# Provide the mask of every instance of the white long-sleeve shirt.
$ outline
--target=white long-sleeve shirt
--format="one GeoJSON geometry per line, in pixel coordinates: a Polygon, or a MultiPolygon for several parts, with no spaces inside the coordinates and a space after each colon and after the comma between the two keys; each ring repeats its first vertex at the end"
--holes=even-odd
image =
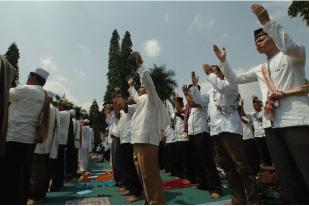
{"type": "Polygon", "coordinates": [[[234,84],[230,84],[226,79],[222,80],[218,78],[215,74],[211,74],[206,76],[207,80],[213,85],[213,88],[208,92],[210,101],[209,105],[210,127],[210,136],[218,135],[223,132],[227,132],[242,135],[243,131],[241,121],[237,109],[232,109],[239,105],[239,93],[238,86],[234,84]],[[221,109],[223,112],[218,111],[221,109]]]}
{"type": "Polygon", "coordinates": [[[262,111],[258,112],[257,112],[250,114],[249,115],[251,119],[252,119],[254,131],[254,137],[265,137],[265,131],[263,127],[263,122],[262,111]]]}
{"type": "Polygon", "coordinates": [[[248,117],[241,117],[247,121],[247,123],[243,123],[242,121],[243,131],[243,140],[247,140],[255,138],[254,137],[253,128],[252,121],[250,117],[251,116],[246,116],[248,117]]]}
{"type": "Polygon", "coordinates": [[[160,131],[166,128],[170,123],[170,118],[167,111],[157,93],[153,82],[150,75],[149,71],[147,71],[141,66],[137,71],[141,78],[147,92],[147,94],[142,95],[138,96],[137,92],[134,87],[130,87],[129,90],[130,95],[131,95],[136,103],[136,110],[132,118],[132,144],[141,143],[153,144],[158,146],[160,141],[160,131]]]}
{"type": "Polygon", "coordinates": [[[66,110],[64,111],[60,111],[60,127],[59,144],[62,145],[67,145],[69,131],[70,119],[70,112],[66,110]]]}
{"type": "Polygon", "coordinates": [[[42,111],[43,105],[45,99],[45,95],[43,87],[38,85],[24,85],[9,89],[9,100],[10,102],[8,120],[8,129],[6,142],[13,141],[21,143],[34,144],[35,142],[35,137],[37,133],[37,129],[42,111]]]}
{"type": "Polygon", "coordinates": [[[57,159],[58,154],[59,140],[60,121],[60,117],[58,109],[52,105],[50,105],[50,120],[49,124],[48,135],[45,142],[41,143],[38,143],[36,146],[34,153],[39,154],[49,154],[49,158],[53,159],[57,159]]]}
{"type": "Polygon", "coordinates": [[[201,107],[193,108],[191,108],[191,110],[188,121],[188,135],[195,135],[200,133],[205,132],[209,133],[207,118],[207,110],[209,101],[209,97],[207,93],[202,95],[201,94],[197,86],[192,86],[190,89],[193,100],[195,103],[201,105],[201,107]]]}
{"type": "Polygon", "coordinates": [[[84,149],[88,149],[89,152],[93,151],[92,150],[93,133],[92,128],[91,128],[88,126],[83,126],[82,129],[82,141],[81,148],[84,149]]]}
{"type": "Polygon", "coordinates": [[[166,138],[166,142],[167,144],[172,143],[173,143],[177,142],[177,138],[175,132],[175,130],[170,126],[172,125],[168,125],[166,129],[165,130],[166,138]]]}
{"type": "Polygon", "coordinates": [[[80,131],[81,127],[80,120],[76,120],[74,117],[72,120],[73,124],[73,128],[74,142],[75,148],[79,149],[80,147],[80,131]]]}
{"type": "MultiPolygon", "coordinates": [[[[264,25],[263,29],[275,42],[277,47],[280,51],[266,62],[270,71],[270,75],[276,87],[276,89],[284,91],[298,87],[303,86],[305,82],[305,66],[306,60],[305,47],[295,43],[293,41],[284,31],[281,25],[275,21],[271,21],[264,25]]],[[[276,128],[296,126],[309,125],[309,99],[308,95],[300,96],[295,95],[286,97],[279,100],[279,107],[275,109],[275,116],[272,122],[263,120],[263,128],[271,127],[276,128]]],[[[268,88],[267,87],[262,74],[262,64],[249,69],[247,72],[236,75],[227,62],[221,63],[224,68],[224,74],[229,82],[240,84],[248,83],[258,81],[262,95],[262,101],[266,104],[268,88]]]]}

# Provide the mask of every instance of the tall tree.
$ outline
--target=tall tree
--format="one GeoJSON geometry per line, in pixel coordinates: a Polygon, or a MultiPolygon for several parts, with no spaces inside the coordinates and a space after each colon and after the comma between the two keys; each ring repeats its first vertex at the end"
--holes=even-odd
{"type": "Polygon", "coordinates": [[[124,97],[128,97],[129,96],[128,89],[129,88],[126,80],[128,75],[131,75],[132,71],[128,68],[128,58],[132,52],[132,45],[131,36],[129,32],[130,31],[126,31],[124,35],[124,37],[121,44],[120,61],[120,72],[119,70],[120,76],[120,86],[121,92],[124,97]]]}
{"type": "Polygon", "coordinates": [[[175,74],[176,73],[172,70],[167,70],[165,65],[164,65],[158,67],[155,63],[153,68],[150,69],[150,73],[155,85],[158,95],[163,102],[164,102],[167,100],[171,101],[172,103],[171,98],[172,93],[177,85],[175,78],[174,80],[175,74]]]}
{"type": "Polygon", "coordinates": [[[292,17],[295,17],[299,15],[299,16],[303,18],[303,19],[306,23],[307,26],[309,26],[309,1],[293,1],[289,7],[288,10],[288,15],[292,17]]]}
{"type": "Polygon", "coordinates": [[[105,118],[103,114],[99,111],[99,107],[95,98],[90,108],[89,113],[89,119],[94,132],[94,140],[95,140],[94,144],[97,145],[101,142],[100,137],[100,131],[104,131],[106,127],[105,118]]]}
{"type": "Polygon", "coordinates": [[[12,83],[12,87],[16,87],[19,83],[19,69],[18,62],[20,57],[19,50],[15,42],[13,42],[9,47],[5,55],[6,58],[11,64],[15,69],[15,74],[14,79],[12,83]]]}
{"type": "Polygon", "coordinates": [[[120,51],[119,40],[120,38],[118,33],[116,29],[112,32],[112,36],[110,42],[109,55],[107,76],[108,82],[106,90],[104,97],[104,102],[111,102],[112,100],[112,92],[113,88],[118,87],[120,86],[119,82],[120,76],[119,72],[120,60],[120,51]]]}

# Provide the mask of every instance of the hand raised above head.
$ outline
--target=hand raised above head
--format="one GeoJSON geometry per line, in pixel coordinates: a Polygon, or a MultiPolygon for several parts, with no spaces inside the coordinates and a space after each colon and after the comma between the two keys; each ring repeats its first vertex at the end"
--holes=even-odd
{"type": "Polygon", "coordinates": [[[210,64],[203,64],[202,67],[205,73],[208,75],[211,73],[213,73],[213,69],[208,65],[210,64]]]}
{"type": "Polygon", "coordinates": [[[198,84],[199,78],[200,77],[196,76],[195,71],[192,71],[191,75],[192,83],[194,86],[198,84]]]}
{"type": "Polygon", "coordinates": [[[266,9],[261,5],[257,4],[253,4],[252,6],[251,4],[251,10],[257,17],[259,21],[262,25],[264,25],[268,22],[270,21],[269,15],[266,9]]]}
{"type": "Polygon", "coordinates": [[[216,45],[213,45],[213,49],[215,54],[221,63],[225,62],[226,60],[226,51],[224,47],[221,49],[216,45]]]}
{"type": "Polygon", "coordinates": [[[130,75],[127,76],[127,81],[129,86],[132,86],[134,82],[133,77],[130,75]]]}
{"type": "Polygon", "coordinates": [[[185,95],[188,94],[188,86],[186,84],[182,86],[182,90],[185,95]]]}

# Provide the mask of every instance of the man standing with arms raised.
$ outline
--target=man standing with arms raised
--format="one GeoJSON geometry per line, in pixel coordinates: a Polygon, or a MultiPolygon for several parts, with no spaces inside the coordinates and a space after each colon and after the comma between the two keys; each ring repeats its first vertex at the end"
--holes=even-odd
{"type": "Polygon", "coordinates": [[[263,126],[266,128],[266,140],[275,165],[283,198],[286,204],[309,204],[309,163],[307,159],[309,155],[309,141],[308,137],[309,129],[309,109],[308,86],[305,85],[305,66],[306,60],[305,47],[294,42],[285,32],[282,27],[278,22],[270,20],[267,10],[260,5],[255,4],[251,6],[251,10],[257,17],[263,28],[259,29],[254,32],[256,48],[259,53],[265,54],[267,58],[267,62],[250,69],[248,72],[236,75],[229,66],[226,60],[226,53],[225,49],[220,49],[214,45],[214,51],[224,68],[224,72],[226,77],[229,82],[243,84],[258,81],[261,89],[263,102],[265,106],[264,117],[272,121],[263,121],[263,126]],[[271,122],[267,126],[264,122],[271,122]]]}
{"type": "Polygon", "coordinates": [[[158,149],[160,138],[160,132],[168,126],[170,122],[170,118],[165,108],[156,91],[153,80],[151,78],[149,71],[145,70],[143,66],[143,61],[139,52],[134,52],[129,56],[129,61],[132,68],[137,71],[142,80],[143,84],[139,90],[140,96],[138,94],[133,85],[134,85],[133,78],[128,78],[129,92],[136,103],[136,111],[132,118],[132,141],[134,152],[133,156],[135,165],[139,176],[143,184],[147,204],[165,204],[164,194],[162,181],[160,177],[160,173],[158,159],[158,149]]]}

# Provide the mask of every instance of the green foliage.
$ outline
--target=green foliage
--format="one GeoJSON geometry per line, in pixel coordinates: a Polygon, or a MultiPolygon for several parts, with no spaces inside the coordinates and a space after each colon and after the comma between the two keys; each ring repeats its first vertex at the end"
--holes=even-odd
{"type": "Polygon", "coordinates": [[[163,102],[164,102],[167,100],[171,101],[172,103],[171,98],[172,93],[177,85],[177,84],[174,78],[175,76],[175,72],[172,70],[167,70],[165,66],[166,65],[159,66],[158,68],[158,66],[154,64],[154,68],[152,68],[150,69],[150,73],[155,85],[158,95],[163,102]]]}
{"type": "Polygon", "coordinates": [[[307,26],[309,26],[309,1],[293,1],[291,5],[289,6],[288,10],[288,14],[289,16],[294,17],[298,16],[298,15],[303,18],[303,19],[306,23],[307,26]]]}
{"type": "Polygon", "coordinates": [[[100,139],[100,131],[105,131],[105,129],[107,126],[105,120],[105,116],[99,111],[99,107],[95,99],[94,100],[90,108],[89,113],[89,119],[92,127],[94,131],[95,146],[99,144],[101,140],[100,139]]]}
{"type": "Polygon", "coordinates": [[[120,38],[118,33],[117,30],[114,30],[112,34],[112,37],[110,41],[109,55],[108,66],[108,71],[107,76],[108,82],[106,90],[104,97],[104,102],[111,102],[112,100],[112,92],[113,88],[118,87],[120,86],[119,82],[120,76],[118,70],[119,72],[120,60],[120,51],[119,40],[120,38]]]}
{"type": "Polygon", "coordinates": [[[20,57],[19,50],[15,42],[13,42],[9,47],[5,55],[6,58],[11,64],[15,69],[15,74],[14,79],[11,86],[14,87],[16,87],[19,83],[19,70],[18,61],[20,57]]]}
{"type": "Polygon", "coordinates": [[[128,68],[128,58],[132,52],[132,43],[130,33],[127,31],[126,31],[123,39],[121,44],[120,61],[120,71],[119,69],[120,77],[119,81],[120,85],[120,88],[121,92],[124,97],[128,97],[129,96],[128,89],[129,87],[127,83],[127,76],[131,74],[132,71],[128,68]]]}

